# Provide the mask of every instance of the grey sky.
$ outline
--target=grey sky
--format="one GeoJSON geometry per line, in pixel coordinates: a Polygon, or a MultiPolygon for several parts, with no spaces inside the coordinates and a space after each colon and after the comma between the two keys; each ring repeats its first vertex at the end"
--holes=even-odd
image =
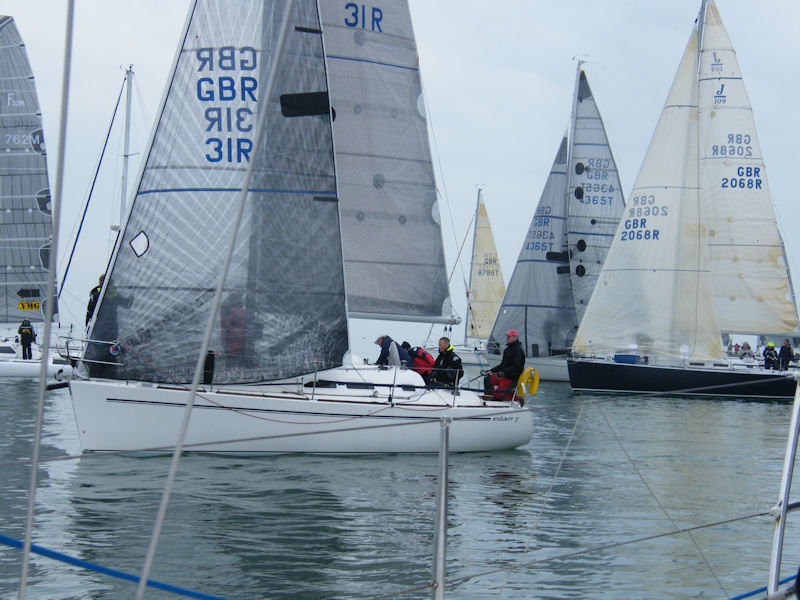
{"type": "MultiPolygon", "coordinates": [[[[575,74],[574,56],[580,56],[603,117],[627,199],[699,8],[699,0],[410,0],[416,34],[439,188],[448,268],[453,268],[456,250],[467,231],[476,196],[476,184],[482,184],[506,280],[510,274],[567,122],[575,74]]],[[[67,241],[78,219],[122,78],[121,65],[134,64],[139,92],[151,120],[155,115],[185,17],[188,0],[77,0],[60,257],[63,269],[67,241]]],[[[800,242],[798,238],[797,161],[800,118],[793,104],[800,95],[797,64],[800,3],[795,0],[718,0],[717,6],[734,45],[754,111],[769,182],[795,274],[800,273],[800,242]]],[[[0,0],[0,14],[13,16],[27,46],[42,107],[51,179],[55,168],[66,0],[0,0]]],[[[109,222],[118,219],[120,162],[110,161],[96,204],[62,299],[62,317],[82,325],[87,293],[103,269],[110,250],[109,222]]],[[[355,351],[371,357],[376,351],[371,341],[385,329],[396,338],[422,343],[429,327],[363,321],[353,325],[351,339],[355,351]]],[[[450,289],[458,314],[465,315],[464,286],[465,267],[457,270],[450,289]]],[[[138,152],[143,152],[150,126],[140,119],[134,129],[138,152]]],[[[114,155],[122,153],[117,139],[109,150],[114,155]]],[[[433,335],[439,337],[442,326],[434,326],[433,335]]]]}

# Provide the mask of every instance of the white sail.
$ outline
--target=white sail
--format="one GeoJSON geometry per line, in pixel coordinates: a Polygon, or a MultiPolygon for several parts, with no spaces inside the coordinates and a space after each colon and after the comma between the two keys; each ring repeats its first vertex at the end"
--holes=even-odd
{"type": "Polygon", "coordinates": [[[697,27],[693,31],[619,226],[600,278],[576,337],[574,348],[577,352],[609,355],[636,345],[644,354],[678,358],[684,357],[711,358],[721,355],[720,337],[715,314],[707,245],[707,238],[699,192],[697,94],[697,27]]]}
{"type": "Polygon", "coordinates": [[[485,340],[489,336],[505,292],[505,286],[500,263],[485,203],[483,201],[482,190],[479,189],[475,220],[474,235],[469,284],[467,289],[468,299],[468,306],[465,330],[465,338],[470,339],[485,340]]]}
{"type": "Polygon", "coordinates": [[[751,109],[733,50],[713,0],[709,1],[700,18],[702,47],[698,47],[698,26],[691,37],[604,268],[600,282],[579,331],[574,347],[577,352],[608,355],[635,344],[644,353],[658,357],[707,359],[721,356],[720,332],[761,333],[791,333],[798,324],[786,260],[771,201],[751,109]]]}
{"type": "Polygon", "coordinates": [[[580,319],[593,292],[624,207],[618,172],[600,115],[585,74],[578,65],[570,122],[570,133],[563,138],[527,234],[491,335],[490,352],[498,352],[505,342],[505,333],[510,329],[517,329],[528,358],[565,353],[572,345],[580,319]]]}
{"type": "Polygon", "coordinates": [[[711,0],[707,7],[702,37],[699,74],[700,148],[700,174],[703,193],[703,209],[708,230],[711,266],[718,322],[722,331],[755,334],[793,332],[798,324],[786,258],[778,229],[752,110],[734,51],[715,4],[711,0]]]}
{"type": "Polygon", "coordinates": [[[567,210],[567,231],[572,292],[578,323],[582,318],[595,287],[613,239],[624,205],[624,201],[617,168],[601,117],[584,72],[579,67],[575,89],[572,114],[568,163],[567,210]]]}
{"type": "Polygon", "coordinates": [[[322,0],[320,5],[334,123],[335,150],[349,315],[367,318],[434,320],[451,319],[451,312],[436,190],[428,138],[416,45],[407,2],[382,3],[381,7],[322,0]]]}

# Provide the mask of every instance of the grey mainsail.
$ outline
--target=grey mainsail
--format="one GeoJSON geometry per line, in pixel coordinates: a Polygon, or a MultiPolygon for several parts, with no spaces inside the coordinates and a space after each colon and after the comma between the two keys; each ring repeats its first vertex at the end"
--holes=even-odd
{"type": "Polygon", "coordinates": [[[430,151],[415,41],[407,2],[384,3],[379,7],[322,0],[320,4],[329,73],[334,122],[337,174],[339,186],[349,316],[370,318],[435,320],[451,314],[436,190],[430,151]]]}
{"type": "Polygon", "coordinates": [[[570,349],[580,321],[595,287],[624,207],[624,201],[616,165],[599,111],[584,72],[578,65],[571,114],[569,135],[563,139],[527,234],[487,347],[490,352],[498,352],[505,344],[505,333],[510,329],[518,330],[528,358],[564,354],[570,349]]]}
{"type": "Polygon", "coordinates": [[[48,265],[52,236],[52,222],[51,203],[47,172],[46,154],[41,115],[32,72],[24,45],[13,19],[7,16],[0,16],[0,323],[18,323],[23,319],[42,322],[44,318],[44,306],[48,277],[48,265]]]}
{"type": "Polygon", "coordinates": [[[284,1],[204,0],[196,2],[190,15],[125,228],[116,247],[90,337],[94,340],[87,351],[92,376],[151,381],[190,382],[199,351],[236,212],[236,202],[250,160],[257,161],[210,349],[215,353],[214,382],[221,383],[260,381],[306,373],[340,364],[347,347],[344,283],[330,115],[321,29],[315,0],[295,0],[284,52],[276,63],[274,52],[284,1]],[[250,155],[258,111],[269,110],[265,132],[257,155],[250,155]],[[277,69],[275,88],[267,100],[258,95],[272,69],[277,69]]]}

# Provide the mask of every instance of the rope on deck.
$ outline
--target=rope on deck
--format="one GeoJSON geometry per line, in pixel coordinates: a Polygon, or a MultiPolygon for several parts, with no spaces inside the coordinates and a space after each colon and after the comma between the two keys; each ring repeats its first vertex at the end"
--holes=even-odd
{"type": "MultiPolygon", "coordinates": [[[[136,583],[140,581],[139,576],[99,565],[58,552],[35,544],[31,544],[30,552],[68,564],[114,577],[120,579],[136,583]]],[[[201,600],[227,600],[226,598],[193,591],[157,581],[148,578],[146,586],[162,590],[185,597],[193,598],[201,600]]],[[[23,545],[22,541],[0,534],[0,543],[22,550],[23,545]]]]}

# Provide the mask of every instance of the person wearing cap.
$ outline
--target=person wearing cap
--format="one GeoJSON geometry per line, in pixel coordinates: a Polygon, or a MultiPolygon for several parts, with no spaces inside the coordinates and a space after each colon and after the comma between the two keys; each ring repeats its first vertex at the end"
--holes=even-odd
{"type": "Polygon", "coordinates": [[[788,371],[790,361],[794,359],[794,352],[788,339],[784,339],[783,343],[778,353],[778,367],[780,371],[788,371]]]}
{"type": "Polygon", "coordinates": [[[18,333],[22,351],[22,357],[24,360],[28,360],[32,359],[32,351],[31,346],[37,337],[35,331],[29,320],[24,319],[18,329],[18,333]]]}
{"type": "Polygon", "coordinates": [[[381,352],[375,364],[377,365],[400,366],[412,367],[412,360],[408,353],[396,342],[386,334],[382,334],[376,339],[375,343],[381,347],[381,352]]]}
{"type": "Polygon", "coordinates": [[[487,394],[491,394],[496,399],[512,400],[517,382],[525,367],[525,353],[519,340],[518,330],[512,329],[506,333],[506,347],[500,364],[489,370],[484,379],[484,388],[487,394]]]}
{"type": "Polygon", "coordinates": [[[764,368],[774,370],[778,365],[778,355],[773,342],[768,342],[767,346],[765,347],[763,352],[764,362],[764,368]]]}
{"type": "Polygon", "coordinates": [[[463,375],[464,371],[460,357],[455,352],[454,348],[447,337],[441,337],[438,343],[439,353],[435,361],[431,381],[431,386],[446,387],[451,388],[456,386],[463,375]]]}

